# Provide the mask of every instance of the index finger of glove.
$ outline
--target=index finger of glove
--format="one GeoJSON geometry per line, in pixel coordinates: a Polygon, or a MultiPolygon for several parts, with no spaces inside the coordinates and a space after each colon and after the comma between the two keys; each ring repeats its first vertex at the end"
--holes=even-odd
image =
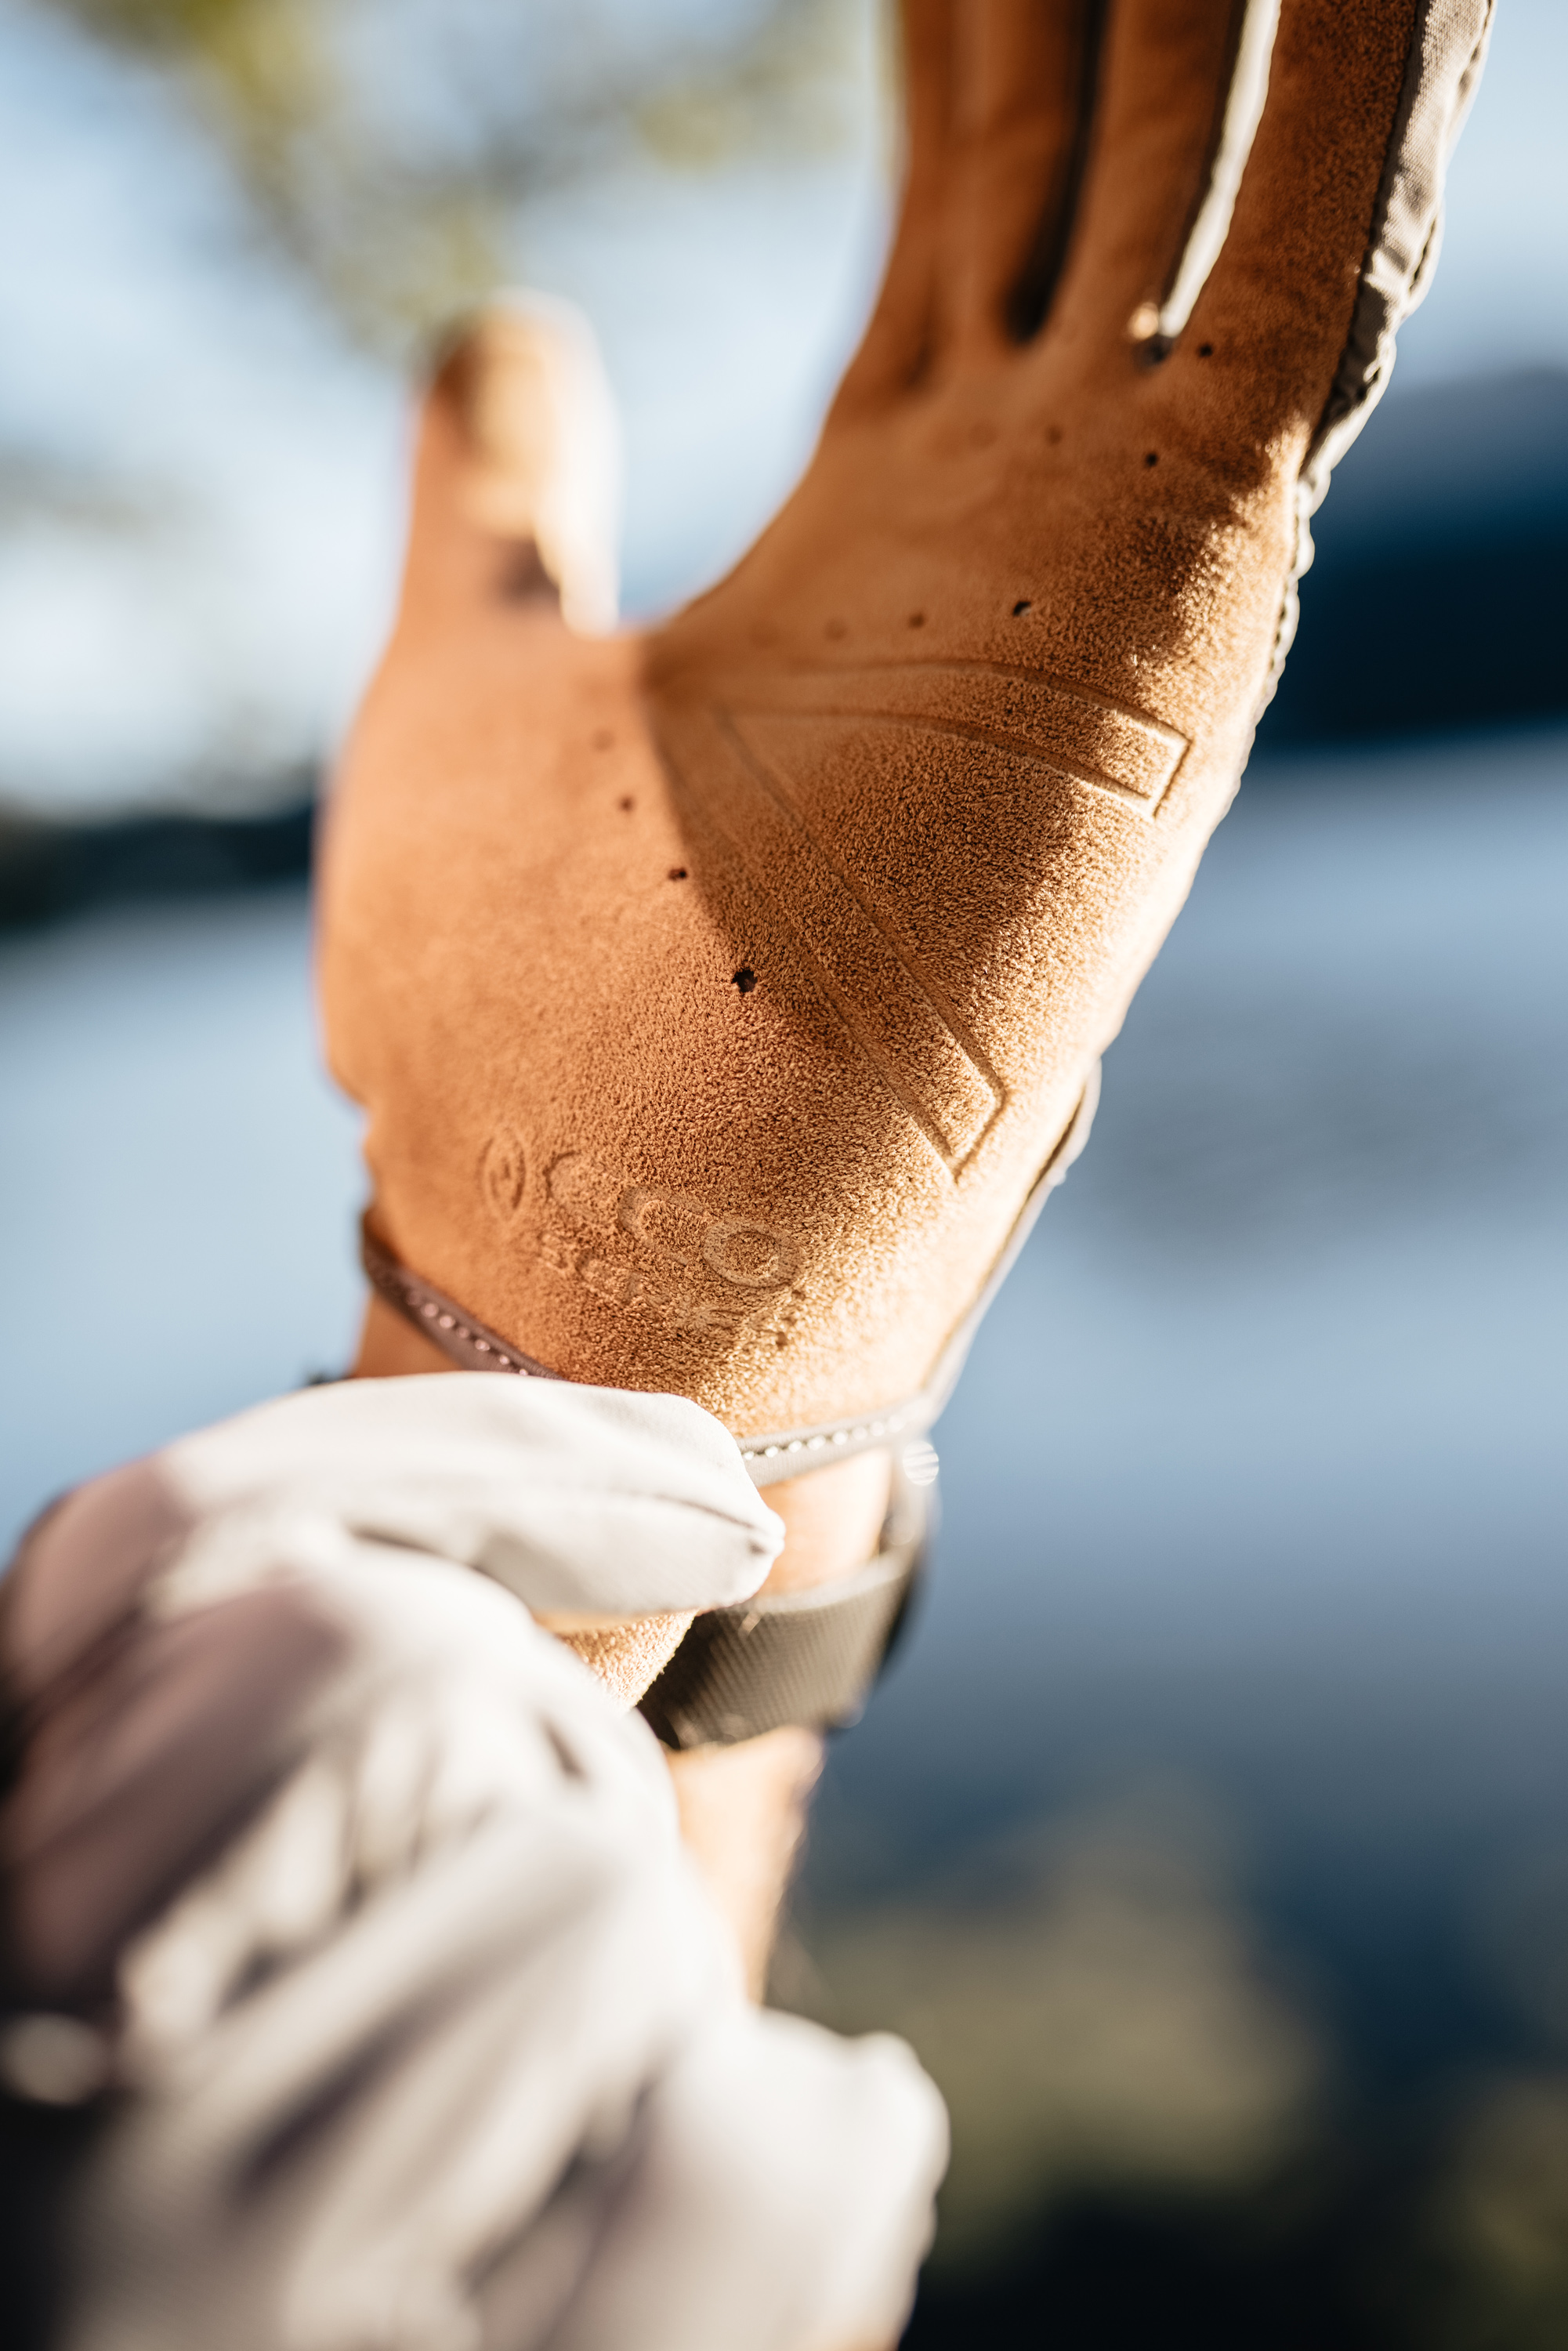
{"type": "Polygon", "coordinates": [[[899,228],[876,311],[840,394],[840,416],[895,398],[916,383],[1004,357],[1040,324],[1060,266],[1082,162],[1099,0],[907,0],[902,12],[906,166],[899,228]]]}

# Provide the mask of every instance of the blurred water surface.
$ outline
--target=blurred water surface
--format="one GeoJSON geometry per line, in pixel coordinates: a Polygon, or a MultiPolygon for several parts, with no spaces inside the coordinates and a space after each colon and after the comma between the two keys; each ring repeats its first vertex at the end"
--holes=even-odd
{"type": "Polygon", "coordinates": [[[351,1224],[360,1192],[356,1119],[319,1072],[309,995],[308,904],[304,889],[293,884],[246,898],[112,910],[0,946],[0,1246],[7,1339],[0,1377],[0,1523],[5,1542],[53,1491],[117,1459],[343,1363],[352,1339],[360,1293],[351,1224]]]}

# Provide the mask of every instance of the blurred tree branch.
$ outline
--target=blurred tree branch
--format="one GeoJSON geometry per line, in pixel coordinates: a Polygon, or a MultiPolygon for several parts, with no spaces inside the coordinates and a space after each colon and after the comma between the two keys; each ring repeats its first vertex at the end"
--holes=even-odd
{"type": "Polygon", "coordinates": [[[821,153],[849,134],[857,46],[874,0],[736,0],[721,10],[659,10],[565,0],[496,0],[485,10],[446,8],[435,0],[46,0],[104,43],[166,74],[218,140],[258,222],[359,344],[402,357],[517,272],[518,220],[530,203],[588,171],[604,172],[641,152],[671,169],[710,170],[736,157],[821,153]]]}

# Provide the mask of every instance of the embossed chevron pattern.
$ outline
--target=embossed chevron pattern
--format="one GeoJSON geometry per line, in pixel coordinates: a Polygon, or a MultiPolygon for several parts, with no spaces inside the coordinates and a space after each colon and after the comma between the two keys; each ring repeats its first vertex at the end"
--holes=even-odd
{"type": "Polygon", "coordinates": [[[968,1157],[1003,1102],[1004,1088],[952,1004],[895,946],[874,906],[848,876],[775,776],[749,747],[738,723],[721,709],[677,707],[666,716],[662,730],[673,778],[718,831],[757,890],[772,900],[810,958],[821,986],[852,1038],[947,1165],[956,1170],[968,1157]]]}
{"type": "Polygon", "coordinates": [[[724,695],[724,711],[745,737],[747,718],[757,716],[845,716],[894,719],[935,734],[979,740],[1020,752],[1058,774],[1123,797],[1148,816],[1155,815],[1188,747],[1186,737],[1159,720],[1057,679],[998,662],[883,663],[862,668],[775,673],[740,681],[724,695]]]}
{"type": "Polygon", "coordinates": [[[661,715],[660,732],[674,780],[717,831],[758,890],[772,898],[811,959],[823,991],[859,1045],[951,1170],[963,1165],[1005,1100],[1006,1088],[945,987],[899,941],[894,910],[842,867],[813,818],[810,777],[819,761],[823,721],[841,721],[840,748],[851,751],[868,728],[935,737],[960,767],[970,746],[984,744],[1037,763],[1052,776],[1111,794],[1154,818],[1188,747],[1186,737],[1156,719],[1030,671],[993,663],[887,663],[864,667],[762,672],[725,684],[722,701],[690,707],[675,701],[661,715]],[[790,722],[812,722],[810,740],[792,742],[790,722]]]}

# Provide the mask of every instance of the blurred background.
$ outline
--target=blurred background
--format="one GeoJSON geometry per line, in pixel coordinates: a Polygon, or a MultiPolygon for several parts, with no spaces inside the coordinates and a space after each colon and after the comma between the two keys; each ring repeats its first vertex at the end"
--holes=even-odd
{"type": "MultiPolygon", "coordinates": [[[[1568,2336],[1568,1598],[1564,1407],[1568,777],[1568,155],[1560,134],[1568,16],[1553,0],[1502,0],[1490,70],[1451,178],[1446,255],[1386,398],[1322,514],[1299,645],[1237,805],[1110,1061],[1094,1144],[1030,1241],[941,1428],[946,1520],[923,1614],[861,1729],[835,1745],[774,1996],[850,2028],[891,2023],[915,2041],[953,2106],[956,2156],[910,2344],[1312,2351],[1558,2351],[1568,2336]]],[[[308,980],[308,807],[387,621],[400,542],[411,381],[442,322],[494,286],[528,282],[580,302],[600,333],[627,426],[627,602],[655,613],[721,572],[789,488],[870,301],[888,232],[894,165],[887,26],[864,0],[0,0],[0,1532],[11,1537],[62,1484],[345,1360],[358,1312],[356,1122],[319,1074],[308,980]]]]}

